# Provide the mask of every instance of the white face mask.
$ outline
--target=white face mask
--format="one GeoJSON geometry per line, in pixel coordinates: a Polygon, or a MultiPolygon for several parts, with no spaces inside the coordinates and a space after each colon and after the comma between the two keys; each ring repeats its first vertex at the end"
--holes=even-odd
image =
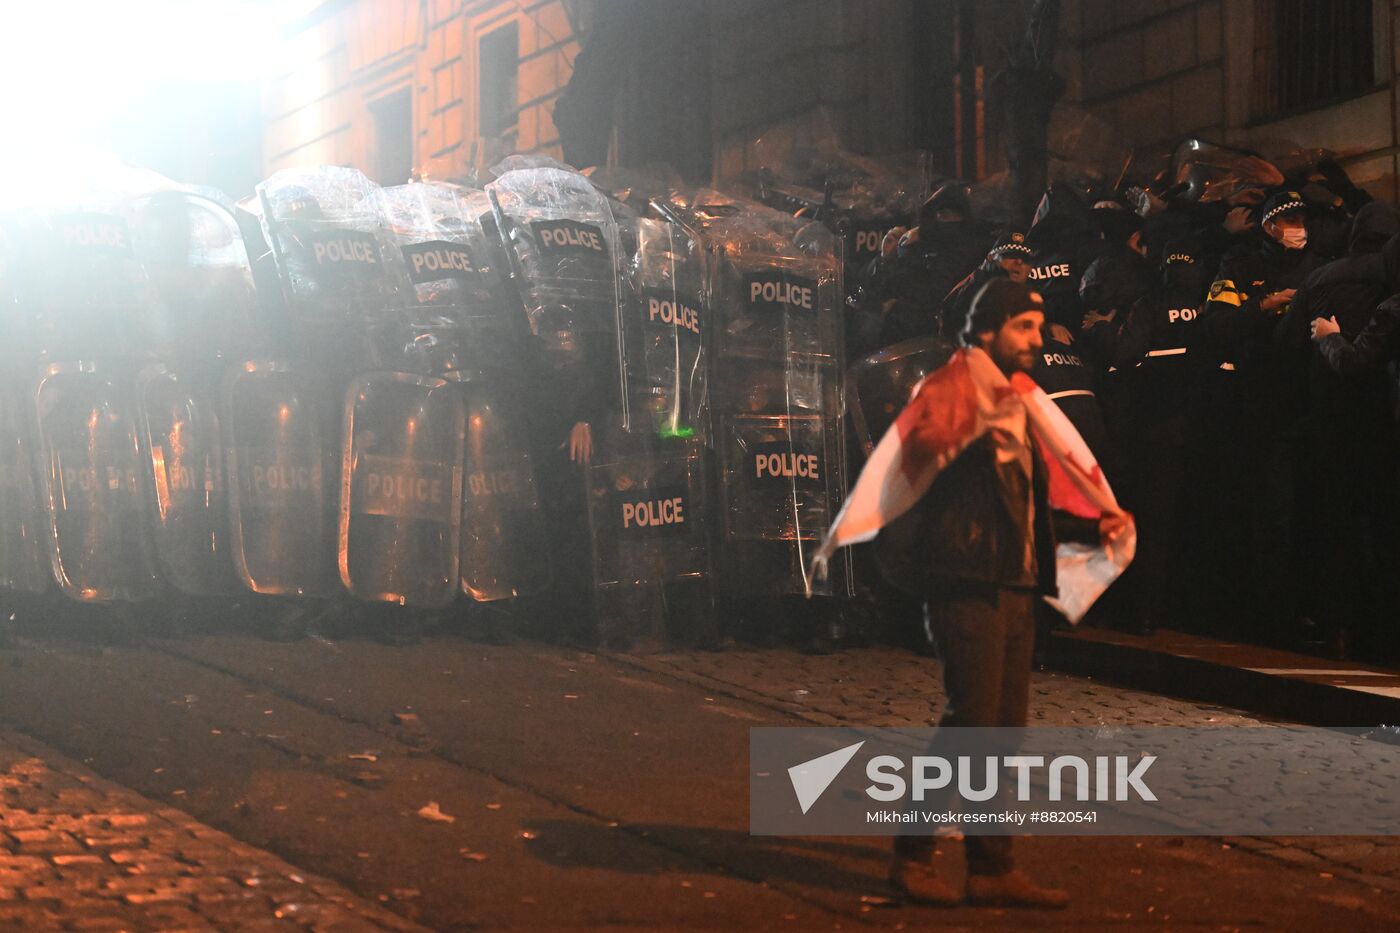
{"type": "Polygon", "coordinates": [[[1307,232],[1305,227],[1298,227],[1285,230],[1280,236],[1279,241],[1286,249],[1302,249],[1306,246],[1308,237],[1307,232]]]}

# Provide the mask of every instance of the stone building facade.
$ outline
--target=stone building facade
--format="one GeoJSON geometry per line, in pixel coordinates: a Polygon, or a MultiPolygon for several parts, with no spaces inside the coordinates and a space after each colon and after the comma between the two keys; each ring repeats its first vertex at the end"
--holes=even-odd
{"type": "MultiPolygon", "coordinates": [[[[291,32],[289,66],[264,87],[264,170],[320,162],[355,165],[385,184],[403,180],[411,170],[442,176],[491,163],[510,150],[564,155],[553,113],[583,49],[597,43],[608,96],[594,129],[605,133],[606,159],[625,164],[668,162],[696,180],[746,167],[755,159],[754,141],[775,123],[798,123],[820,113],[850,149],[877,154],[912,148],[930,149],[941,173],[982,177],[1003,166],[991,79],[1020,35],[1027,4],[1014,0],[343,0],[327,0],[312,7],[291,32]],[[604,2],[621,4],[611,26],[599,10],[604,2]],[[611,45],[599,38],[604,27],[619,31],[611,45]]],[[[1353,175],[1381,196],[1395,198],[1400,112],[1396,99],[1397,4],[1385,0],[1063,0],[1056,67],[1068,81],[1053,143],[1110,160],[1130,148],[1160,153],[1190,133],[1243,146],[1282,138],[1336,151],[1353,175]]]]}

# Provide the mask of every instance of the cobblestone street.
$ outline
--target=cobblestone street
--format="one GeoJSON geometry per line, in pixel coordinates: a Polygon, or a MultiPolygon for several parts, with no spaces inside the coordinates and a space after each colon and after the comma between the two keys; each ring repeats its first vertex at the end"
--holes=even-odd
{"type": "Polygon", "coordinates": [[[421,928],[351,894],[339,885],[311,874],[200,823],[178,809],[160,805],[93,775],[89,770],[25,737],[0,729],[0,928],[27,930],[117,931],[126,930],[313,930],[317,931],[416,930],[421,928]]]}
{"type": "MultiPolygon", "coordinates": [[[[906,651],[874,647],[826,655],[807,655],[789,651],[705,652],[622,656],[628,662],[644,669],[681,678],[712,691],[765,704],[818,725],[912,727],[936,724],[944,698],[938,661],[918,658],[906,651]]],[[[1197,727],[1206,725],[1267,726],[1265,722],[1239,710],[1199,704],[1042,670],[1033,675],[1030,715],[1033,725],[1062,726],[1124,725],[1197,727]]],[[[1400,836],[1358,838],[1308,837],[1227,838],[1222,843],[1295,864],[1311,866],[1324,875],[1350,878],[1382,890],[1400,892],[1400,836]]]]}

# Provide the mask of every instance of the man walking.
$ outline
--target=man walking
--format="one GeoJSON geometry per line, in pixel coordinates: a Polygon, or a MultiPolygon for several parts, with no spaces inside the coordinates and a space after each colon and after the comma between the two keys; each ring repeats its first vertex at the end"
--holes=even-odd
{"type": "MultiPolygon", "coordinates": [[[[1060,606],[1074,620],[1132,557],[1131,521],[1117,506],[1087,448],[1064,416],[1027,375],[1041,350],[1045,308],[1039,295],[1023,284],[997,278],[984,286],[973,301],[962,336],[964,347],[942,368],[926,378],[874,453],[818,555],[818,568],[837,547],[874,537],[882,527],[900,518],[902,540],[919,549],[920,580],[944,667],[948,703],[938,735],[946,739],[943,727],[1019,727],[1026,726],[1036,601],[1057,593],[1056,548],[1050,528],[1051,507],[1097,521],[1106,559],[1082,561],[1060,606]]],[[[1064,907],[1068,893],[1039,885],[1013,866],[1010,837],[969,836],[966,900],[979,906],[1064,907]]],[[[960,902],[964,894],[933,872],[931,836],[897,838],[891,883],[913,898],[945,906],[960,902]]]]}

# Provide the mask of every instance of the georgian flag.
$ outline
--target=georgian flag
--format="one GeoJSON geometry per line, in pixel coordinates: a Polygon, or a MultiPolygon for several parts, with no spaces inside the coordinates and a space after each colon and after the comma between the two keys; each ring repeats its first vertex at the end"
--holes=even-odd
{"type": "Polygon", "coordinates": [[[1025,456],[1022,438],[1028,424],[1047,467],[1050,507],[1089,519],[1122,514],[1128,526],[1107,545],[1059,543],[1057,553],[1059,599],[1046,598],[1074,624],[1131,561],[1137,544],[1131,518],[1118,505],[1100,467],[1073,425],[1027,374],[1017,372],[1009,380],[983,350],[965,347],[916,386],[908,403],[872,453],[855,486],[813,559],[812,576],[825,576],[829,559],[838,548],[874,539],[882,527],[911,509],[928,490],[939,472],[985,433],[992,432],[999,461],[1025,456]]]}

